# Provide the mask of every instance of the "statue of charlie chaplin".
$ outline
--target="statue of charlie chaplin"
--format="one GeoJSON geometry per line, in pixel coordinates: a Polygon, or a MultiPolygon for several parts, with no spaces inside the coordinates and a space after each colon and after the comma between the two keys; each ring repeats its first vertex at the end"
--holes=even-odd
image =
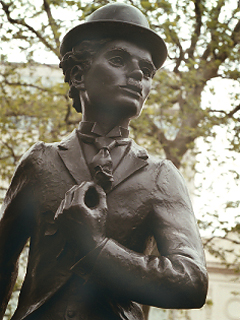
{"type": "Polygon", "coordinates": [[[145,18],[139,10],[131,6],[116,3],[102,7],[93,13],[86,22],[70,30],[63,39],[60,50],[62,57],[60,66],[70,87],[70,93],[77,111],[82,112],[82,121],[68,138],[59,143],[47,144],[40,142],[33,146],[22,158],[13,178],[2,209],[2,218],[0,226],[0,297],[2,317],[16,279],[18,257],[30,237],[30,250],[27,274],[21,290],[17,309],[12,320],[47,320],[143,320],[142,304],[165,308],[199,308],[204,304],[207,288],[207,278],[204,256],[198,230],[185,184],[181,175],[171,162],[154,158],[128,138],[128,126],[131,119],[138,116],[149,93],[154,73],[165,62],[167,51],[164,41],[150,29],[145,18]],[[159,256],[151,256],[154,240],[158,246],[159,256]]]}

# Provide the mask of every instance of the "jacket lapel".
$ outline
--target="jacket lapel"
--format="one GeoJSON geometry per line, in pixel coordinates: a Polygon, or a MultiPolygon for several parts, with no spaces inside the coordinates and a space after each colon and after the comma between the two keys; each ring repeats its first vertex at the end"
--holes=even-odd
{"type": "Polygon", "coordinates": [[[113,174],[114,180],[113,185],[111,191],[118,185],[129,177],[137,171],[149,164],[147,160],[148,156],[146,150],[140,147],[132,140],[131,140],[130,144],[127,150],[125,155],[123,156],[122,160],[116,169],[113,174]]]}
{"type": "Polygon", "coordinates": [[[92,179],[81,147],[75,129],[69,136],[58,145],[58,151],[60,156],[66,167],[74,179],[77,183],[77,184],[81,184],[84,181],[91,181],[92,179]]]}
{"type": "MultiPolygon", "coordinates": [[[[76,182],[80,184],[84,181],[91,181],[92,179],[89,169],[86,163],[86,161],[75,130],[69,135],[69,136],[58,145],[58,151],[60,156],[66,167],[76,182]]],[[[148,164],[148,156],[146,150],[138,146],[132,139],[120,163],[116,169],[113,174],[114,180],[113,185],[111,191],[115,188],[121,183],[137,171],[144,167],[148,164]]]]}

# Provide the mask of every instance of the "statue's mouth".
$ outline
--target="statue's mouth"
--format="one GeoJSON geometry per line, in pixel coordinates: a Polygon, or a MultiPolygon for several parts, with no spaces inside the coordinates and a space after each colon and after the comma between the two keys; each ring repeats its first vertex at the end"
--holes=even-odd
{"type": "Polygon", "coordinates": [[[142,96],[142,86],[133,84],[128,84],[125,86],[121,86],[121,88],[133,95],[140,97],[142,96]]]}

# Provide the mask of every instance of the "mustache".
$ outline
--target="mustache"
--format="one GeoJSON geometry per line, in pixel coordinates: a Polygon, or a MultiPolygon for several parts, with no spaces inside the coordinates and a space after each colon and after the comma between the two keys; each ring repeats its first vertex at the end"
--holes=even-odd
{"type": "Polygon", "coordinates": [[[128,78],[126,86],[140,93],[142,92],[142,88],[143,88],[141,83],[138,81],[132,78],[128,78]]]}

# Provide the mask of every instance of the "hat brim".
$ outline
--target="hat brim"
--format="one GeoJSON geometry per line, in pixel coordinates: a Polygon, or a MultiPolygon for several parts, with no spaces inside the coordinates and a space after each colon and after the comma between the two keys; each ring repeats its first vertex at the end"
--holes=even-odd
{"type": "Polygon", "coordinates": [[[149,50],[152,56],[153,62],[158,70],[162,66],[167,57],[167,48],[165,43],[163,39],[156,33],[152,30],[138,25],[136,24],[118,21],[104,20],[99,21],[95,21],[83,23],[75,27],[68,32],[64,37],[61,43],[60,50],[61,57],[65,55],[64,54],[72,50],[73,47],[77,45],[81,42],[85,40],[108,38],[113,39],[121,39],[133,41],[136,43],[149,50]]]}

